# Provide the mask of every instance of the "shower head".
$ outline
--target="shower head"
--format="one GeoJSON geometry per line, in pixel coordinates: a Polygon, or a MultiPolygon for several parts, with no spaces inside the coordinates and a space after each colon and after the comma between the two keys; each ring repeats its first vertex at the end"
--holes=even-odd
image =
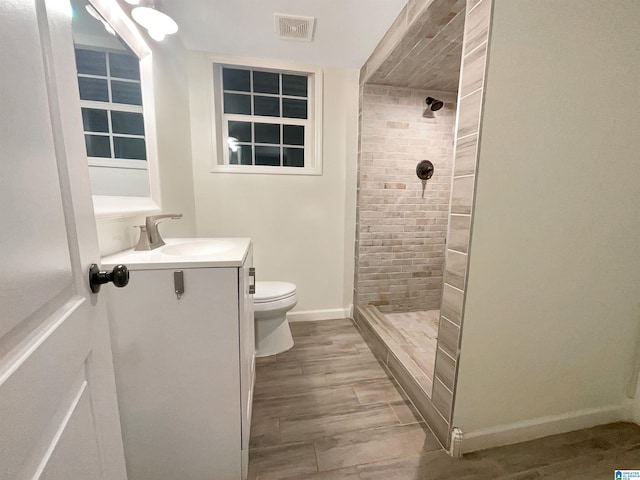
{"type": "Polygon", "coordinates": [[[435,99],[432,97],[427,97],[426,100],[426,104],[431,107],[430,108],[431,111],[437,111],[441,109],[444,105],[442,101],[435,99]]]}

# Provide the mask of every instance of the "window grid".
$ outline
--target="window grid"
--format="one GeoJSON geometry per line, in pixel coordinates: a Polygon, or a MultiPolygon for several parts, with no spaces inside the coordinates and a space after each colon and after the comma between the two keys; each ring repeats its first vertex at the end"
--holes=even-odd
{"type": "MultiPolygon", "coordinates": [[[[307,148],[306,133],[311,124],[309,116],[309,104],[310,100],[307,87],[307,96],[283,95],[283,71],[271,71],[233,66],[234,67],[224,67],[220,70],[222,90],[222,112],[226,163],[230,165],[242,165],[239,158],[236,163],[231,164],[229,122],[240,122],[251,123],[251,142],[241,141],[234,142],[237,147],[246,146],[251,148],[251,166],[268,166],[256,164],[256,147],[266,147],[279,148],[279,166],[284,168],[285,148],[295,149],[303,152],[303,165],[299,166],[285,167],[286,168],[304,168],[307,161],[307,148]],[[224,68],[249,72],[249,91],[226,89],[224,83],[224,68]],[[248,96],[250,100],[250,115],[225,113],[224,97],[225,93],[248,96]],[[278,94],[256,92],[254,84],[254,72],[265,72],[278,74],[278,94]],[[267,124],[278,124],[280,143],[268,143],[256,142],[255,125],[260,123],[267,124]],[[280,116],[255,115],[255,103],[254,98],[257,96],[275,98],[279,99],[278,103],[280,116]],[[284,99],[302,100],[306,102],[307,108],[307,119],[284,117],[284,99]],[[304,126],[303,145],[296,145],[284,143],[284,125],[304,126]]],[[[308,74],[298,74],[294,74],[306,77],[308,86],[309,79],[308,74]]]]}
{"type": "MultiPolygon", "coordinates": [[[[96,166],[122,166],[126,168],[131,168],[138,162],[146,162],[146,160],[138,159],[116,158],[115,137],[138,139],[145,141],[145,151],[146,149],[146,142],[145,135],[118,133],[113,132],[112,112],[138,113],[143,115],[143,106],[134,104],[113,102],[112,80],[128,83],[137,84],[141,88],[141,80],[124,78],[112,75],[110,61],[112,52],[106,49],[90,48],[83,46],[76,49],[100,52],[105,54],[106,71],[106,76],[100,75],[83,73],[77,72],[77,78],[90,78],[103,80],[107,81],[108,102],[93,100],[80,100],[81,108],[85,108],[105,111],[107,115],[108,132],[97,132],[83,129],[85,135],[108,137],[110,149],[111,157],[92,157],[87,154],[90,164],[96,166]]],[[[117,54],[123,55],[119,51],[117,54]]]]}

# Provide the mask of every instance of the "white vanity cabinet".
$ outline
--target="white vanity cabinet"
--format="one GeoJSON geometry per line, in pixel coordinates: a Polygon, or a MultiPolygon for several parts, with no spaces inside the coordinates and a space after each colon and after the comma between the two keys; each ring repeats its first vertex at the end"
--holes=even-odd
{"type": "Polygon", "coordinates": [[[246,251],[231,259],[217,254],[225,261],[184,261],[157,256],[157,261],[131,263],[139,257],[130,252],[103,258],[103,267],[108,268],[118,263],[128,265],[130,272],[129,286],[121,289],[108,287],[108,306],[118,399],[129,480],[238,480],[246,478],[247,471],[255,358],[253,297],[250,293],[252,258],[251,244],[246,238],[246,251]],[[184,290],[179,299],[176,292],[176,272],[183,272],[184,290]]]}

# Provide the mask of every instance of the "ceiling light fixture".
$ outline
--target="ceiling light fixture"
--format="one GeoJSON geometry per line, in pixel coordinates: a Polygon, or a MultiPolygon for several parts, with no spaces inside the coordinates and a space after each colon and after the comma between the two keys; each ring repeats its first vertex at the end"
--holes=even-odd
{"type": "MultiPolygon", "coordinates": [[[[156,41],[160,41],[164,39],[166,35],[175,34],[178,30],[178,25],[172,18],[158,10],[156,3],[152,2],[145,6],[138,6],[133,9],[131,13],[134,20],[148,31],[150,37],[156,41]]],[[[130,3],[135,0],[126,0],[130,3]]]]}
{"type": "Polygon", "coordinates": [[[126,2],[127,3],[131,5],[139,5],[140,1],[141,0],[125,0],[126,2]]]}

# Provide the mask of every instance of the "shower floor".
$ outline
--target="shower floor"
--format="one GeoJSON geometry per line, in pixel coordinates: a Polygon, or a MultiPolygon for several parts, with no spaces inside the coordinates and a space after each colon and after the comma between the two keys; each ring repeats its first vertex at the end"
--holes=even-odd
{"type": "Polygon", "coordinates": [[[374,318],[376,330],[384,342],[430,396],[433,382],[434,368],[436,353],[440,311],[436,310],[383,314],[373,307],[376,314],[374,318]]]}

